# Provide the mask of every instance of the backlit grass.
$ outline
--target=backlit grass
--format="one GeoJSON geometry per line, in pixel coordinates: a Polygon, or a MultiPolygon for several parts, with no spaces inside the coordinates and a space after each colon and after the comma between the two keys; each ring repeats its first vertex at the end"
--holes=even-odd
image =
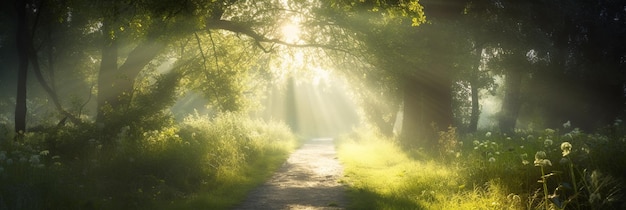
{"type": "Polygon", "coordinates": [[[461,168],[457,166],[443,164],[433,159],[427,160],[417,160],[409,156],[390,139],[383,138],[376,134],[371,132],[362,131],[360,135],[345,136],[338,144],[339,157],[345,167],[344,172],[345,176],[344,181],[350,186],[349,194],[352,200],[352,209],[500,209],[515,208],[520,204],[517,196],[510,196],[500,187],[500,183],[496,180],[478,185],[468,183],[461,168]]]}
{"type": "Polygon", "coordinates": [[[480,133],[458,137],[453,128],[447,132],[441,133],[439,143],[446,146],[433,156],[419,150],[408,150],[398,147],[394,139],[382,137],[370,129],[361,129],[341,138],[337,145],[339,158],[344,164],[345,176],[343,181],[348,185],[353,209],[622,209],[626,208],[624,196],[624,159],[620,158],[626,151],[626,139],[620,124],[612,125],[607,131],[591,134],[586,134],[575,128],[564,127],[565,132],[554,129],[548,129],[537,131],[518,131],[513,135],[503,135],[484,131],[480,133]]]}
{"type": "Polygon", "coordinates": [[[288,127],[280,123],[257,121],[238,114],[222,114],[214,117],[194,115],[177,124],[172,121],[161,121],[157,129],[142,127],[146,123],[122,126],[119,132],[110,139],[100,137],[94,125],[74,126],[59,129],[55,128],[39,133],[28,133],[22,142],[4,141],[0,146],[0,208],[17,209],[229,209],[243,200],[250,190],[269,178],[299,143],[288,127]]]}

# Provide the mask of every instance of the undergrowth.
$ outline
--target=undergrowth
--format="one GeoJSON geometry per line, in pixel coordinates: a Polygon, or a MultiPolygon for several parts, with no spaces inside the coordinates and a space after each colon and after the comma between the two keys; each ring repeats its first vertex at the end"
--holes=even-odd
{"type": "Polygon", "coordinates": [[[593,134],[586,134],[578,129],[566,127],[561,131],[553,128],[539,131],[519,131],[510,136],[486,131],[473,135],[458,136],[454,127],[440,134],[439,144],[444,146],[437,153],[429,153],[419,150],[408,151],[400,146],[395,139],[381,136],[372,129],[363,128],[341,138],[338,144],[338,155],[345,168],[343,181],[349,186],[349,194],[352,199],[352,209],[624,209],[624,164],[623,154],[626,150],[625,136],[615,124],[604,131],[593,134]]]}
{"type": "MultiPolygon", "coordinates": [[[[2,141],[0,147],[0,209],[227,209],[241,201],[249,190],[263,181],[282,163],[299,142],[284,124],[251,120],[244,116],[236,114],[224,114],[214,117],[196,115],[188,116],[181,124],[166,120],[158,126],[143,127],[139,124],[124,125],[109,139],[100,134],[97,125],[91,124],[48,129],[37,133],[26,133],[21,141],[2,141]]],[[[13,139],[10,132],[5,139],[13,139]]]]}

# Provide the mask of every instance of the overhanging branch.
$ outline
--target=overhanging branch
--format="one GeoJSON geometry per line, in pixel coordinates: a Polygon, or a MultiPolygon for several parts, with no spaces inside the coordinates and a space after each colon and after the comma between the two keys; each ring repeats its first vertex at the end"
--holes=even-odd
{"type": "Polygon", "coordinates": [[[352,52],[348,50],[329,45],[319,44],[303,44],[289,43],[282,40],[273,38],[269,38],[263,35],[258,33],[252,29],[252,27],[243,23],[236,22],[225,20],[208,20],[207,25],[208,30],[214,29],[225,30],[240,34],[243,34],[253,39],[261,48],[265,52],[271,52],[271,48],[270,50],[265,49],[260,43],[271,43],[278,44],[290,47],[309,48],[319,48],[336,51],[342,52],[348,54],[352,54],[352,52]]]}

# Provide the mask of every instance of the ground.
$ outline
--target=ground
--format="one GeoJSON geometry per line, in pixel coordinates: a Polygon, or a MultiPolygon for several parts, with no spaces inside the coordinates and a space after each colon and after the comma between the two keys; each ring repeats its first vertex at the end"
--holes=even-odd
{"type": "Polygon", "coordinates": [[[239,210],[256,209],[345,209],[348,203],[345,193],[346,189],[339,181],[342,175],[342,167],[337,159],[333,139],[327,138],[311,139],[292,154],[279,170],[264,184],[251,192],[245,201],[235,209],[239,210]]]}

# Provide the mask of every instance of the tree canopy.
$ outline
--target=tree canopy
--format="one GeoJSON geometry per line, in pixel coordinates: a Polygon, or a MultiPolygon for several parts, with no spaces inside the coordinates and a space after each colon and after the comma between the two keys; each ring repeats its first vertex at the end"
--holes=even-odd
{"type": "MultiPolygon", "coordinates": [[[[396,118],[402,117],[404,142],[408,145],[436,145],[437,132],[445,130],[450,126],[462,127],[469,132],[476,131],[481,108],[479,101],[485,90],[499,88],[502,105],[498,118],[500,131],[510,133],[522,123],[549,127],[570,119],[586,129],[594,129],[613,120],[623,112],[625,12],[621,1],[550,1],[378,1],[257,1],[253,0],[185,1],[74,1],[17,1],[16,7],[4,7],[1,25],[15,29],[2,32],[2,52],[9,57],[19,58],[19,64],[3,60],[11,71],[26,73],[31,69],[34,74],[21,75],[16,84],[6,84],[14,91],[42,87],[42,91],[17,92],[15,111],[16,131],[25,130],[26,98],[44,93],[53,105],[60,125],[68,121],[74,124],[95,122],[105,130],[117,130],[127,122],[137,122],[158,116],[184,94],[198,93],[204,97],[209,107],[216,112],[246,111],[253,105],[260,90],[278,75],[285,75],[292,66],[277,64],[288,53],[303,66],[323,66],[349,78],[367,119],[387,135],[393,135],[396,118]],[[282,31],[288,23],[299,27],[298,37],[286,37],[282,31]],[[504,84],[495,84],[495,77],[503,77],[504,84]],[[34,77],[39,85],[25,83],[34,77]]],[[[17,77],[18,73],[5,73],[4,77],[17,77]]]]}

